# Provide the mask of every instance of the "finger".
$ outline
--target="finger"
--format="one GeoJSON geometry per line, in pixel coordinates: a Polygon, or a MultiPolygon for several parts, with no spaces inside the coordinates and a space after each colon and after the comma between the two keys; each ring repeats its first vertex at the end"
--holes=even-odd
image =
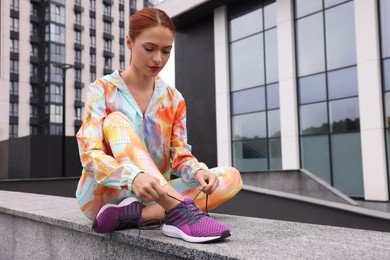
{"type": "Polygon", "coordinates": [[[207,185],[207,184],[203,177],[199,179],[198,182],[200,186],[200,189],[203,191],[205,187],[206,189],[207,185]]]}

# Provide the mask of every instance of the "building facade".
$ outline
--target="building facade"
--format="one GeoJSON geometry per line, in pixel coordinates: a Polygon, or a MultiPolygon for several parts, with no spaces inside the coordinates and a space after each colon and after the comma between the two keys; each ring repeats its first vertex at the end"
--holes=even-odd
{"type": "Polygon", "coordinates": [[[0,118],[0,179],[47,177],[59,177],[61,161],[61,144],[60,139],[65,128],[67,158],[65,163],[70,166],[62,177],[80,175],[81,166],[77,157],[77,147],[74,136],[81,124],[85,85],[118,68],[125,68],[129,62],[129,54],[125,41],[130,15],[143,7],[149,1],[133,0],[91,0],[87,1],[43,0],[1,0],[0,5],[0,84],[1,88],[0,107],[2,114],[0,118]],[[67,68],[65,72],[65,89],[61,67],[65,64],[67,68]],[[65,127],[63,127],[63,116],[65,116],[65,127]],[[65,106],[65,115],[62,114],[65,106]],[[63,94],[65,90],[65,100],[63,94]]]}
{"type": "Polygon", "coordinates": [[[209,1],[205,0],[181,1],[167,0],[156,6],[167,12],[174,20],[178,30],[175,43],[176,53],[176,86],[187,99],[189,139],[197,156],[212,165],[233,165],[241,171],[258,172],[272,170],[306,168],[349,196],[368,200],[389,201],[389,162],[390,64],[390,4],[385,0],[311,0],[241,1],[227,0],[209,1]],[[215,153],[217,157],[209,156],[215,153]]]}

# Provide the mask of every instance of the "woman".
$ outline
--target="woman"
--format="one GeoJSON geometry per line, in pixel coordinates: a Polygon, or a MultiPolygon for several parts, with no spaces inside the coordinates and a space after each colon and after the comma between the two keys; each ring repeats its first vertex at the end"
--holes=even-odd
{"type": "Polygon", "coordinates": [[[228,227],[205,214],[195,205],[203,209],[207,207],[212,209],[234,196],[241,188],[242,183],[239,171],[230,167],[208,169],[206,165],[197,161],[190,151],[191,147],[187,144],[186,121],[186,109],[183,97],[175,88],[169,86],[157,76],[168,60],[175,35],[175,29],[171,20],[162,10],[146,7],[132,16],[126,42],[131,54],[130,66],[124,71],[116,71],[97,80],[88,87],[82,126],[77,134],[83,170],[76,193],[77,200],[83,213],[93,222],[94,232],[107,233],[116,230],[144,225],[153,220],[164,221],[163,232],[167,236],[178,237],[190,242],[202,242],[222,239],[231,235],[228,227]],[[171,172],[181,178],[170,181],[171,172]],[[208,195],[212,195],[209,200],[205,202],[208,195]],[[196,197],[195,202],[191,197],[196,197]]]}

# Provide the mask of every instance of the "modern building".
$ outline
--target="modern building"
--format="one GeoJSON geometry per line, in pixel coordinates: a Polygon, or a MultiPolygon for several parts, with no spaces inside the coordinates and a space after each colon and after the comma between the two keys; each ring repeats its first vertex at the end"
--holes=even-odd
{"type": "Polygon", "coordinates": [[[211,165],[233,165],[241,171],[256,172],[305,168],[351,197],[377,201],[389,201],[389,163],[390,63],[390,2],[385,0],[282,0],[271,1],[251,0],[184,1],[166,0],[156,6],[166,11],[174,20],[178,30],[175,42],[176,86],[187,99],[189,140],[197,157],[211,165]]]}
{"type": "Polygon", "coordinates": [[[81,124],[85,85],[99,77],[111,72],[117,68],[124,68],[129,62],[129,55],[125,42],[130,14],[144,6],[144,1],[112,0],[69,1],[61,0],[1,0],[0,5],[0,31],[1,35],[0,48],[0,83],[1,87],[0,104],[0,161],[0,178],[56,177],[60,174],[61,144],[60,138],[63,134],[63,106],[65,101],[65,128],[68,171],[62,175],[79,175],[81,167],[77,159],[77,149],[74,136],[81,124]],[[61,67],[66,63],[65,99],[63,99],[63,80],[61,67]]]}

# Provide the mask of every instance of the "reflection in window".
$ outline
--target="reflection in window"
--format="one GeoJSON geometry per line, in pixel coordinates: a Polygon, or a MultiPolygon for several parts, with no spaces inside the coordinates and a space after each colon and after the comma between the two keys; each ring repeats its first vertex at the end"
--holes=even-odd
{"type": "Polygon", "coordinates": [[[323,73],[321,74],[317,74],[310,76],[303,77],[298,80],[299,94],[299,103],[302,104],[323,101],[325,101],[327,97],[326,88],[326,81],[325,74],[323,73]]]}
{"type": "Polygon", "coordinates": [[[345,97],[358,96],[357,76],[357,72],[356,67],[351,67],[345,69],[333,71],[328,73],[329,96],[329,99],[343,98],[345,97]]]}
{"type": "Polygon", "coordinates": [[[353,2],[349,2],[331,9],[325,10],[326,32],[326,43],[327,65],[329,70],[356,64],[356,50],[354,14],[354,7],[353,2]]]}
{"type": "Polygon", "coordinates": [[[381,37],[380,37],[382,41],[381,45],[382,51],[382,58],[389,58],[390,56],[390,1],[386,0],[380,0],[380,21],[381,37]]]}
{"type": "Polygon", "coordinates": [[[257,87],[259,88],[255,88],[236,92],[232,93],[232,111],[234,115],[238,114],[254,112],[259,111],[261,111],[265,109],[265,88],[263,87],[257,87]]]}
{"type": "Polygon", "coordinates": [[[323,103],[319,103],[308,105],[304,105],[300,107],[300,127],[302,135],[313,134],[323,134],[328,132],[328,124],[327,105],[324,101],[323,103]]]}
{"type": "Polygon", "coordinates": [[[359,111],[358,106],[358,98],[348,98],[350,99],[345,99],[333,101],[329,103],[330,128],[331,132],[338,133],[336,132],[359,131],[360,127],[359,111]]]}
{"type": "Polygon", "coordinates": [[[230,27],[230,74],[231,92],[233,156],[233,164],[241,171],[255,171],[271,169],[281,169],[281,153],[279,99],[277,38],[276,23],[276,2],[262,7],[258,6],[249,8],[247,14],[242,10],[236,10],[232,5],[230,11],[231,19],[229,23],[230,27]],[[257,8],[256,11],[250,8],[257,8]]]}
{"type": "Polygon", "coordinates": [[[325,48],[323,22],[323,13],[318,13],[307,17],[306,17],[297,21],[297,45],[298,75],[302,76],[324,71],[325,67],[325,56],[324,58],[325,48]]]}
{"type": "Polygon", "coordinates": [[[264,84],[264,60],[263,37],[262,33],[232,43],[230,47],[231,71],[231,87],[232,91],[234,91],[251,87],[262,85],[264,84]]]}
{"type": "Polygon", "coordinates": [[[233,143],[233,163],[236,167],[242,171],[253,171],[264,170],[268,169],[268,161],[267,140],[256,140],[254,141],[237,141],[233,143]]]}
{"type": "Polygon", "coordinates": [[[296,18],[300,18],[300,17],[308,15],[319,11],[323,8],[323,3],[322,5],[323,0],[295,0],[295,6],[296,14],[296,18]]]}
{"type": "Polygon", "coordinates": [[[266,138],[267,135],[266,130],[266,112],[261,112],[259,113],[253,113],[236,116],[232,116],[232,130],[233,128],[232,139],[235,140],[246,140],[253,139],[266,138]]]}
{"type": "Polygon", "coordinates": [[[256,10],[248,13],[237,18],[231,20],[230,23],[230,40],[233,41],[259,32],[263,30],[263,26],[262,21],[263,21],[262,14],[262,9],[258,9],[256,10]]]}
{"type": "MultiPolygon", "coordinates": [[[[349,0],[327,0],[321,1],[297,0],[295,12],[296,18],[297,44],[298,80],[299,112],[301,143],[301,155],[302,167],[307,169],[331,184],[345,190],[347,183],[334,181],[342,175],[351,176],[348,178],[362,178],[357,172],[363,172],[358,162],[361,158],[357,156],[350,157],[349,163],[355,164],[354,173],[351,167],[345,167],[342,160],[337,162],[333,160],[336,144],[332,141],[337,134],[340,139],[347,140],[351,134],[360,134],[360,120],[358,100],[356,61],[354,2],[349,0]]],[[[363,190],[359,190],[347,195],[361,195],[363,190]]],[[[344,164],[349,160],[345,159],[344,164]]]]}

